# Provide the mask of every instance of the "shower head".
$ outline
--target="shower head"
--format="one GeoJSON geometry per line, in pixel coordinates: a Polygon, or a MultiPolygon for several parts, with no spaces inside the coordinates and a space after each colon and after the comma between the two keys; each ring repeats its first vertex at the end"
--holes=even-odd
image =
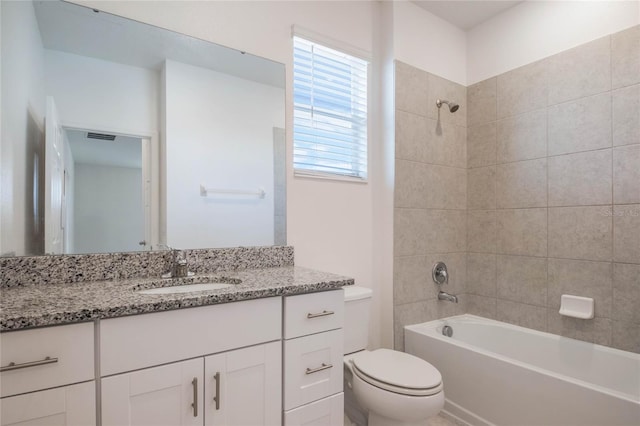
{"type": "Polygon", "coordinates": [[[453,102],[449,102],[451,101],[437,99],[436,104],[438,108],[442,108],[442,104],[447,104],[451,113],[452,113],[456,112],[459,108],[459,105],[453,102]]]}

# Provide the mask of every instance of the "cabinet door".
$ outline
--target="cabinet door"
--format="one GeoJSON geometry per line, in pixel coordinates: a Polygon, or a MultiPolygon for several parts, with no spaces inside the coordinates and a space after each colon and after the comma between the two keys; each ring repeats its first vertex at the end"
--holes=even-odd
{"type": "Polygon", "coordinates": [[[95,381],[72,385],[5,398],[0,400],[1,426],[87,426],[96,424],[95,381]]]}
{"type": "Polygon", "coordinates": [[[203,362],[202,358],[190,360],[118,375],[102,379],[102,426],[149,425],[158,426],[203,425],[203,386],[202,382],[203,362]]]}
{"type": "Polygon", "coordinates": [[[206,426],[263,425],[281,425],[281,343],[279,341],[205,357],[205,422],[206,426]]]}

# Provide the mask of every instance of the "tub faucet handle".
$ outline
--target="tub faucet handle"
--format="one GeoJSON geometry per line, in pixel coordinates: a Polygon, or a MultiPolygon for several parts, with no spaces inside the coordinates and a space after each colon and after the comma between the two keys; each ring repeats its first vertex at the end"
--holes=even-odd
{"type": "Polygon", "coordinates": [[[449,277],[446,264],[444,262],[438,261],[434,266],[432,270],[432,277],[435,283],[439,285],[448,283],[448,279],[449,277]]]}

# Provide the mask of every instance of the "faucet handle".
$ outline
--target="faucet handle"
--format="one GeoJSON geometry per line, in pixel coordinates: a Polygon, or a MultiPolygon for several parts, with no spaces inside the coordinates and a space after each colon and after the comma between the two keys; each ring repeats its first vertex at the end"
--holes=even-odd
{"type": "Polygon", "coordinates": [[[447,267],[445,263],[439,260],[434,266],[432,270],[432,278],[436,284],[440,285],[448,283],[448,274],[447,267]]]}

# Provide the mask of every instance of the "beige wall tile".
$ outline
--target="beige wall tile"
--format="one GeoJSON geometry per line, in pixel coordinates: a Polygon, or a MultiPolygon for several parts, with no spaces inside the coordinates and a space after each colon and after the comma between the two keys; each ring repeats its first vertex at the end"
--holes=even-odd
{"type": "Polygon", "coordinates": [[[616,204],[623,204],[640,203],[640,144],[623,147],[614,148],[613,153],[613,202],[616,204]]]}
{"type": "Polygon", "coordinates": [[[492,253],[496,252],[496,210],[471,210],[467,212],[468,221],[467,224],[468,229],[467,236],[467,249],[469,252],[492,253]]]}
{"type": "Polygon", "coordinates": [[[640,83],[640,24],[629,29],[616,33],[611,36],[611,43],[612,55],[611,59],[612,75],[612,82],[613,88],[617,88],[627,86],[633,84],[640,83]]]}
{"type": "Polygon", "coordinates": [[[427,158],[427,149],[428,138],[427,119],[421,116],[396,109],[395,130],[395,155],[396,159],[401,159],[422,162],[426,162],[427,158]]]}
{"type": "Polygon", "coordinates": [[[431,298],[437,298],[437,295],[440,290],[459,295],[466,291],[467,262],[467,256],[465,252],[459,253],[450,253],[428,254],[426,259],[428,270],[428,282],[429,280],[428,293],[431,298]],[[448,283],[441,285],[436,284],[432,278],[432,268],[439,261],[445,262],[449,273],[448,283]]]}
{"type": "Polygon", "coordinates": [[[511,301],[546,307],[547,289],[547,259],[534,257],[498,255],[497,260],[497,298],[511,301]]]}
{"type": "Polygon", "coordinates": [[[612,220],[605,207],[591,206],[588,207],[561,207],[549,208],[549,257],[562,258],[571,258],[576,259],[610,261],[612,257],[612,220]]]}
{"type": "Polygon", "coordinates": [[[537,208],[535,209],[520,209],[498,210],[496,214],[497,253],[502,254],[506,254],[543,257],[547,255],[547,208],[537,208]]]}
{"type": "Polygon", "coordinates": [[[497,114],[497,95],[496,90],[497,78],[494,77],[472,85],[468,87],[467,92],[468,102],[469,106],[468,111],[468,126],[487,123],[496,120],[497,114]]]}
{"type": "Polygon", "coordinates": [[[492,319],[496,319],[496,299],[493,297],[487,297],[471,294],[465,294],[461,299],[466,313],[492,319]]]}
{"type": "Polygon", "coordinates": [[[394,346],[396,350],[404,350],[404,331],[403,327],[406,325],[417,324],[460,314],[462,310],[461,304],[439,301],[435,299],[399,305],[394,306],[394,346]]]}
{"type": "Polygon", "coordinates": [[[429,91],[429,98],[427,106],[427,116],[432,119],[439,120],[443,125],[452,124],[459,126],[467,126],[467,91],[466,87],[459,84],[435,75],[429,74],[428,79],[429,91]],[[460,107],[455,113],[451,113],[445,104],[439,109],[436,104],[437,99],[446,100],[457,103],[460,107]]]}
{"type": "Polygon", "coordinates": [[[468,253],[467,258],[467,285],[466,289],[467,293],[489,297],[496,297],[497,291],[496,258],[496,254],[474,253],[468,253]]]}
{"type": "Polygon", "coordinates": [[[547,107],[547,77],[548,67],[547,60],[544,60],[532,63],[497,76],[497,118],[499,119],[516,115],[538,109],[547,107]]]}
{"type": "Polygon", "coordinates": [[[427,179],[429,165],[412,161],[402,160],[396,160],[395,175],[394,202],[394,206],[398,208],[426,208],[428,204],[427,179]]]}
{"type": "Polygon", "coordinates": [[[630,322],[636,324],[636,328],[640,328],[640,265],[636,264],[628,264],[614,263],[613,268],[613,319],[623,321],[630,322]]]}
{"type": "Polygon", "coordinates": [[[619,146],[640,143],[640,85],[636,85],[620,89],[612,92],[613,100],[613,146],[619,146]]]}
{"type": "Polygon", "coordinates": [[[404,304],[414,302],[426,300],[434,297],[431,286],[431,271],[427,262],[426,256],[403,256],[399,257],[394,257],[394,278],[393,282],[394,296],[394,305],[404,304]]]}
{"type": "Polygon", "coordinates": [[[547,304],[549,308],[559,310],[562,294],[567,294],[593,298],[595,303],[595,316],[611,318],[612,298],[612,262],[597,262],[562,259],[556,259],[550,258],[548,265],[548,295],[547,304]]]}
{"type": "Polygon", "coordinates": [[[548,106],[604,92],[611,89],[611,73],[610,62],[611,58],[610,37],[607,36],[560,53],[549,58],[549,87],[548,106]]]}
{"type": "Polygon", "coordinates": [[[496,122],[482,124],[469,127],[467,131],[468,135],[467,163],[469,167],[478,167],[492,165],[496,164],[496,122]]]}
{"type": "Polygon", "coordinates": [[[547,320],[548,332],[576,339],[603,345],[611,346],[612,323],[611,319],[598,317],[588,320],[573,318],[562,316],[554,309],[547,310],[547,320]]]}
{"type": "Polygon", "coordinates": [[[541,331],[547,331],[546,316],[546,308],[532,305],[504,300],[498,299],[497,302],[497,320],[541,331]]]}
{"type": "Polygon", "coordinates": [[[512,208],[543,207],[547,207],[547,158],[530,160],[512,163],[503,164],[496,166],[496,200],[497,208],[512,208]]]}
{"type": "Polygon", "coordinates": [[[574,102],[548,107],[548,155],[557,155],[612,147],[611,134],[611,96],[608,92],[579,100],[574,102]]]}
{"type": "Polygon", "coordinates": [[[428,88],[428,73],[419,69],[399,61],[395,61],[395,99],[396,109],[417,114],[423,116],[427,116],[428,88]]]}
{"type": "Polygon", "coordinates": [[[611,345],[615,348],[636,353],[640,353],[640,328],[637,324],[615,321],[612,322],[612,340],[611,345]]]}
{"type": "Polygon", "coordinates": [[[425,211],[426,221],[424,229],[426,235],[425,239],[426,253],[440,253],[463,252],[466,250],[466,214],[465,210],[436,210],[430,209],[425,211]]]}
{"type": "Polygon", "coordinates": [[[397,208],[394,211],[394,256],[412,256],[426,254],[426,221],[425,210],[397,208]]]}
{"type": "Polygon", "coordinates": [[[465,127],[442,123],[432,119],[427,119],[427,133],[425,149],[426,153],[425,162],[435,164],[466,168],[467,162],[466,155],[467,149],[467,130],[465,127]]]}
{"type": "Polygon", "coordinates": [[[504,119],[497,122],[497,162],[501,163],[539,158],[544,158],[547,154],[547,116],[546,109],[543,109],[504,119]]]}
{"type": "Polygon", "coordinates": [[[467,208],[472,209],[494,209],[496,206],[496,191],[495,166],[489,166],[480,168],[468,169],[467,176],[467,208]]]}
{"type": "Polygon", "coordinates": [[[612,149],[603,150],[572,154],[548,158],[548,188],[549,206],[595,205],[612,204],[612,170],[611,163],[612,149]]]}
{"type": "Polygon", "coordinates": [[[466,207],[467,183],[467,170],[463,168],[459,168],[435,165],[425,165],[426,169],[426,182],[427,208],[444,209],[457,209],[464,210],[466,207]]]}
{"type": "Polygon", "coordinates": [[[617,262],[640,263],[640,204],[633,204],[631,205],[618,205],[614,206],[613,214],[614,240],[614,260],[617,262]]]}

